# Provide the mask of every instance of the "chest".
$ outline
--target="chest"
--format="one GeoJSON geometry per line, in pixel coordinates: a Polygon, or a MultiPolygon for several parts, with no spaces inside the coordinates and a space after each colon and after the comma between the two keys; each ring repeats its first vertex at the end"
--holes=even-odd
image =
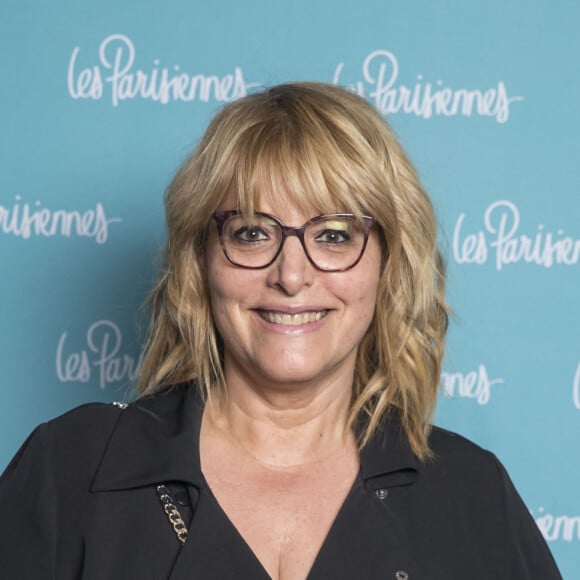
{"type": "Polygon", "coordinates": [[[274,470],[265,468],[239,458],[230,462],[208,463],[204,468],[204,475],[209,489],[220,509],[272,578],[280,580],[306,578],[352,486],[358,471],[358,460],[356,456],[342,461],[328,461],[302,469],[274,470]]]}
{"type": "MultiPolygon", "coordinates": [[[[248,504],[243,495],[262,488],[234,481],[230,484],[240,491],[232,496],[245,505],[246,519],[237,519],[235,505],[227,515],[206,481],[200,488],[188,487],[194,509],[193,518],[188,518],[189,536],[185,544],[180,544],[160,504],[153,486],[92,494],[84,504],[87,509],[84,528],[81,570],[67,571],[58,568],[57,578],[89,580],[139,578],[145,580],[189,580],[193,578],[240,578],[265,579],[351,580],[362,578],[370,580],[396,580],[398,571],[407,571],[411,580],[425,578],[436,580],[455,578],[486,579],[500,577],[505,569],[504,548],[498,542],[499,529],[490,527],[489,522],[493,517],[474,512],[458,494],[449,493],[436,498],[418,483],[403,487],[390,487],[386,496],[378,493],[372,484],[358,476],[330,526],[314,550],[315,537],[305,524],[304,529],[297,530],[309,510],[319,515],[310,518],[316,523],[321,514],[309,503],[299,506],[297,516],[289,512],[293,504],[288,500],[274,504],[266,497],[254,496],[248,504]],[[277,514],[286,514],[292,525],[285,527],[280,515],[265,519],[261,517],[272,505],[287,506],[277,514]]],[[[60,562],[69,566],[73,549],[70,543],[64,546],[60,562]]],[[[326,482],[325,495],[337,494],[336,484],[326,482]]]]}

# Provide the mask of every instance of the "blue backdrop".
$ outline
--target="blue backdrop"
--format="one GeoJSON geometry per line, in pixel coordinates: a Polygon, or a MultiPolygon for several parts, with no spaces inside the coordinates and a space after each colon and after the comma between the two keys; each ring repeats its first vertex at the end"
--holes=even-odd
{"type": "Polygon", "coordinates": [[[493,450],[505,463],[555,555],[565,578],[580,578],[580,351],[578,302],[580,273],[579,101],[580,7],[571,1],[505,0],[478,2],[431,0],[338,2],[329,0],[210,2],[135,0],[90,2],[82,0],[3,0],[0,10],[0,49],[3,59],[0,87],[0,252],[1,356],[0,469],[36,424],[87,400],[121,400],[134,379],[140,361],[139,308],[152,282],[159,249],[164,240],[163,190],[220,105],[258,87],[290,80],[322,80],[347,85],[373,102],[388,118],[414,160],[436,205],[449,264],[449,298],[457,314],[451,328],[437,422],[493,450]]]}

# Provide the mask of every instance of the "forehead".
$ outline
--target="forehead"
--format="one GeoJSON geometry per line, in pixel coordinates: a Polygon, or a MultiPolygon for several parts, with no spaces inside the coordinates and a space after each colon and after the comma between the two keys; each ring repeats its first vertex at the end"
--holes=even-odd
{"type": "Polygon", "coordinates": [[[265,193],[257,197],[251,209],[240,207],[235,195],[227,195],[222,201],[219,207],[219,211],[237,210],[241,210],[250,215],[255,212],[259,212],[269,214],[277,218],[286,225],[290,226],[299,227],[313,218],[323,215],[342,213],[363,213],[354,211],[349,208],[341,208],[331,203],[327,206],[319,206],[312,204],[301,204],[299,199],[294,198],[291,194],[286,194],[278,196],[269,193],[265,193]]]}
{"type": "Polygon", "coordinates": [[[324,98],[309,90],[299,94],[265,95],[232,104],[217,120],[207,144],[210,181],[208,190],[219,209],[236,209],[248,213],[274,207],[277,211],[290,205],[303,215],[312,216],[331,213],[369,214],[383,183],[384,157],[380,146],[382,121],[369,105],[347,93],[337,91],[324,98]]]}
{"type": "Polygon", "coordinates": [[[216,182],[221,187],[217,190],[220,210],[236,209],[248,214],[258,211],[274,214],[284,220],[283,212],[307,218],[330,213],[351,213],[359,215],[368,213],[369,186],[373,163],[347,139],[353,136],[338,139],[327,127],[307,127],[278,119],[278,124],[256,124],[233,136],[231,147],[223,143],[217,156],[220,175],[216,182]]]}
{"type": "Polygon", "coordinates": [[[315,216],[327,214],[342,213],[365,214],[365,208],[360,196],[356,195],[353,188],[349,187],[344,181],[340,184],[328,182],[324,175],[313,173],[299,167],[283,170],[271,165],[266,167],[256,167],[252,175],[246,175],[246,179],[238,179],[222,199],[219,205],[219,210],[229,210],[236,209],[248,214],[256,212],[268,213],[280,218],[287,225],[297,222],[301,224],[315,216]]]}

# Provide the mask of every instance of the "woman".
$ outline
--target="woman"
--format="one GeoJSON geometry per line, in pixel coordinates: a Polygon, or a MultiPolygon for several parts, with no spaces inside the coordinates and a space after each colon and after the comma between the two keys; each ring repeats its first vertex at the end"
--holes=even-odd
{"type": "Polygon", "coordinates": [[[128,406],[87,405],[36,429],[8,468],[0,486],[3,578],[113,579],[152,578],[398,579],[559,578],[559,573],[536,526],[496,457],[462,438],[431,426],[447,323],[443,274],[432,207],[408,159],[384,121],[364,100],[340,88],[314,83],[283,85],[230,104],[213,120],[197,149],[177,174],[166,195],[168,238],[165,268],[152,296],[152,328],[140,382],[141,399],[128,406]]]}

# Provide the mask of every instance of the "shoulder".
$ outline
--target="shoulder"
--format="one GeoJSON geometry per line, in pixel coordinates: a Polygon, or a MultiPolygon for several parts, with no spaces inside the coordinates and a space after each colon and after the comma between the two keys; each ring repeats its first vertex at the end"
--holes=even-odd
{"type": "Polygon", "coordinates": [[[502,503],[506,486],[512,486],[505,469],[494,453],[482,447],[470,440],[456,433],[435,426],[430,433],[429,443],[433,456],[422,464],[420,468],[421,479],[430,486],[439,487],[449,493],[453,493],[455,497],[474,500],[484,494],[490,502],[493,497],[498,504],[502,503]]]}
{"type": "Polygon", "coordinates": [[[137,399],[129,403],[88,403],[68,411],[61,415],[39,426],[33,434],[39,438],[47,440],[54,448],[69,454],[78,454],[89,456],[95,453],[102,454],[103,450],[112,434],[117,428],[118,424],[127,423],[134,428],[135,417],[139,418],[140,423],[158,423],[161,416],[169,415],[168,419],[173,420],[177,414],[176,409],[180,407],[186,390],[168,389],[168,390],[137,399]],[[127,421],[120,419],[124,417],[134,419],[127,421]]]}
{"type": "Polygon", "coordinates": [[[93,479],[106,454],[110,451],[112,440],[117,439],[115,447],[119,447],[119,453],[131,455],[136,451],[135,439],[140,441],[141,447],[146,448],[149,441],[148,435],[154,432],[156,438],[160,440],[159,429],[167,431],[180,415],[184,400],[191,389],[169,389],[163,392],[139,399],[129,404],[109,403],[92,403],[84,404],[38,426],[23,443],[1,476],[0,486],[21,479],[52,480],[57,481],[57,487],[67,487],[76,481],[82,481],[84,486],[93,479]]]}
{"type": "Polygon", "coordinates": [[[504,467],[494,454],[462,436],[440,428],[433,428],[430,437],[430,444],[434,457],[423,464],[418,482],[422,493],[430,497],[429,508],[439,512],[441,521],[453,521],[449,514],[455,514],[455,520],[468,522],[468,526],[460,531],[462,536],[469,537],[470,531],[478,528],[478,541],[487,536],[489,544],[505,554],[506,578],[561,578],[556,565],[537,526],[504,467]]]}
{"type": "Polygon", "coordinates": [[[116,422],[124,411],[126,404],[89,403],[71,410],[41,425],[39,429],[56,444],[62,444],[67,441],[67,447],[73,450],[77,448],[89,451],[88,447],[93,443],[97,446],[101,446],[110,434],[116,422]]]}
{"type": "Polygon", "coordinates": [[[86,434],[94,432],[97,434],[107,429],[114,424],[115,421],[127,406],[127,404],[117,403],[88,403],[70,410],[55,418],[50,420],[42,425],[46,429],[56,434],[64,433],[68,435],[75,432],[86,434]]]}
{"type": "Polygon", "coordinates": [[[434,456],[419,466],[418,487],[431,497],[439,498],[442,506],[446,505],[451,509],[456,509],[473,516],[474,521],[486,521],[499,529],[505,528],[505,520],[512,506],[517,506],[518,512],[523,505],[506,470],[495,454],[460,435],[447,430],[435,427],[430,434],[430,446],[434,456]]]}
{"type": "Polygon", "coordinates": [[[494,454],[490,451],[483,448],[474,442],[459,434],[439,427],[433,427],[429,437],[429,445],[434,457],[431,463],[444,465],[447,468],[455,468],[463,470],[469,470],[474,469],[478,470],[485,469],[489,469],[497,471],[499,462],[494,454]]]}
{"type": "Polygon", "coordinates": [[[41,424],[29,435],[5,470],[3,477],[7,478],[18,468],[22,471],[28,465],[36,467],[57,470],[74,464],[77,471],[81,465],[94,466],[100,457],[117,420],[122,412],[122,408],[113,404],[99,403],[89,403],[71,410],[53,419],[41,424]],[[82,462],[77,461],[82,457],[82,462]]]}
{"type": "Polygon", "coordinates": [[[59,416],[40,425],[30,436],[47,440],[60,449],[71,452],[90,453],[92,449],[101,451],[122,417],[138,417],[146,422],[157,423],[161,416],[169,415],[170,419],[174,419],[188,389],[167,389],[167,390],[137,399],[129,403],[87,403],[66,412],[59,416]]]}

